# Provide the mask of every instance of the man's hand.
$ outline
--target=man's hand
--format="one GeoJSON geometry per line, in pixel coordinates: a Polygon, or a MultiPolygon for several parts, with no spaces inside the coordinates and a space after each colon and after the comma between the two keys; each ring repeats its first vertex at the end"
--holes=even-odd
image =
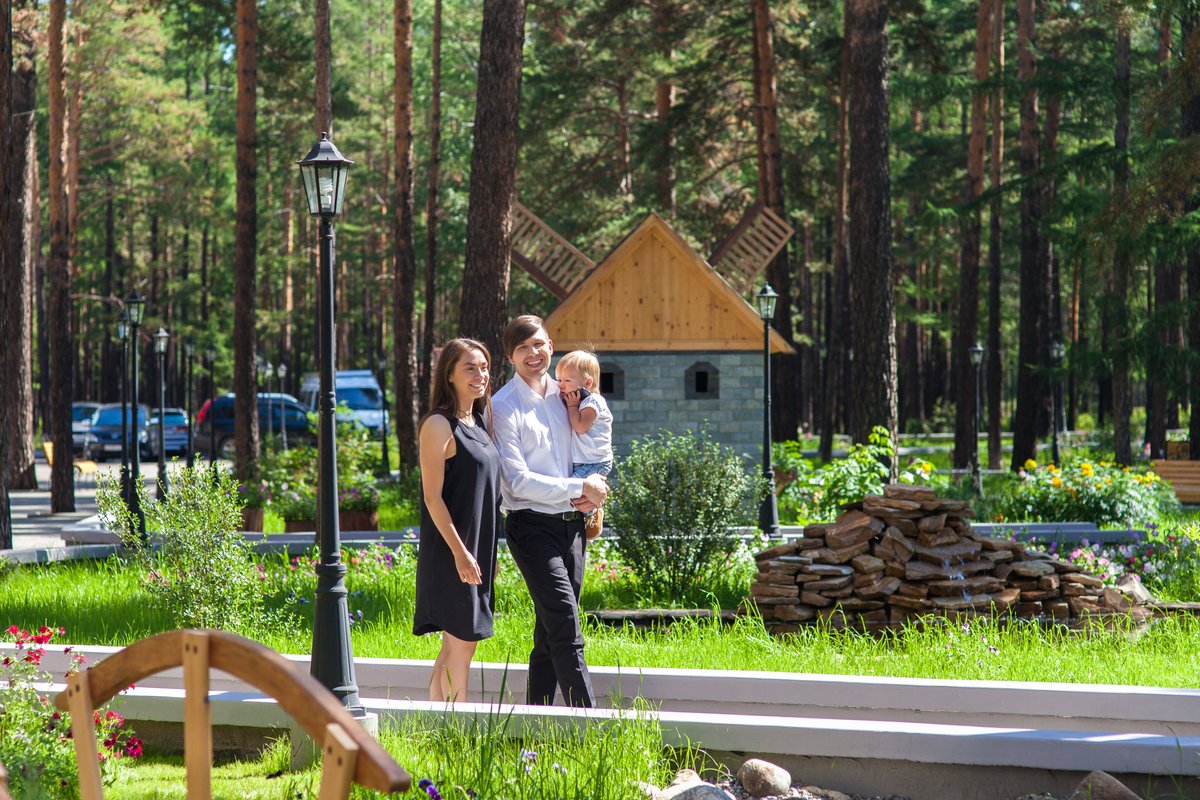
{"type": "Polygon", "coordinates": [[[608,494],[608,488],[606,480],[604,476],[599,474],[593,474],[584,479],[583,490],[583,498],[588,500],[594,505],[598,507],[604,504],[608,494]]]}

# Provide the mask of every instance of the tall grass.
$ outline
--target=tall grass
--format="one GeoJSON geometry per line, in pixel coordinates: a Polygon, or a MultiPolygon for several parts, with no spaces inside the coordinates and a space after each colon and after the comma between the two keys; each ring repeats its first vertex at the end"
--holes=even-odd
{"type": "MultiPolygon", "coordinates": [[[[1195,687],[1200,679],[1200,621],[1186,615],[1158,620],[1141,629],[1127,622],[1075,631],[980,618],[965,625],[936,619],[885,638],[815,626],[786,637],[772,636],[755,617],[742,617],[730,626],[714,620],[688,620],[659,628],[611,627],[586,621],[586,651],[589,664],[606,666],[746,670],[957,679],[985,679],[1195,687]]],[[[68,640],[84,644],[123,645],[173,626],[167,614],[153,606],[138,571],[116,559],[100,562],[74,562],[10,569],[0,575],[0,629],[13,624],[31,630],[43,625],[66,627],[68,640]]],[[[433,659],[440,645],[437,637],[412,635],[414,559],[401,553],[385,564],[364,553],[349,565],[348,583],[352,642],[356,656],[433,659]]],[[[272,617],[243,632],[282,652],[310,652],[312,578],[307,566],[276,557],[264,563],[264,589],[272,617]]],[[[495,636],[479,645],[478,660],[522,664],[528,659],[533,623],[532,603],[515,567],[506,556],[498,579],[495,636]]],[[[583,607],[609,596],[592,585],[601,578],[589,569],[583,607]]]]}

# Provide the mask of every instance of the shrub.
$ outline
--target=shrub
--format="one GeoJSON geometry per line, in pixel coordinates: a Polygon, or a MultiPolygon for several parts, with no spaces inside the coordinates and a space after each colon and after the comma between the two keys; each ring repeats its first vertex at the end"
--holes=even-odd
{"type": "MultiPolygon", "coordinates": [[[[846,457],[832,460],[818,469],[813,469],[812,464],[801,455],[799,442],[786,442],[775,445],[773,451],[780,467],[777,476],[785,480],[780,496],[780,516],[789,522],[826,521],[834,519],[842,505],[861,501],[868,494],[880,494],[889,478],[888,464],[896,454],[888,429],[877,425],[871,433],[867,444],[855,443],[848,449],[846,457]]],[[[932,464],[918,458],[899,474],[898,480],[903,483],[928,483],[932,474],[932,464]]]]}
{"type": "Polygon", "coordinates": [[[748,523],[752,517],[751,506],[762,494],[759,479],[750,475],[741,459],[731,450],[712,440],[706,432],[677,434],[665,431],[632,444],[629,456],[622,461],[610,498],[609,520],[619,533],[616,546],[622,557],[648,588],[672,595],[711,576],[738,541],[731,527],[748,523]]]}
{"type": "Polygon", "coordinates": [[[1105,462],[1075,461],[1060,468],[1053,464],[1039,465],[1031,459],[1019,473],[1015,486],[994,504],[994,514],[999,521],[1090,521],[1102,526],[1146,527],[1165,515],[1177,512],[1179,505],[1172,488],[1151,471],[1142,471],[1105,462]]]}
{"type": "Polygon", "coordinates": [[[295,521],[316,520],[316,502],[315,493],[306,486],[294,487],[286,485],[274,498],[270,508],[285,521],[295,521]]]}
{"type": "Polygon", "coordinates": [[[157,553],[140,540],[133,518],[121,496],[119,478],[102,479],[98,482],[97,501],[103,523],[121,536],[121,540],[147,569],[146,586],[180,627],[236,629],[255,620],[260,602],[248,544],[240,532],[242,502],[234,479],[227,473],[219,472],[215,480],[207,467],[182,468],[171,471],[171,489],[162,500],[150,501],[141,483],[134,483],[147,519],[147,529],[161,533],[161,544],[157,553]]]}

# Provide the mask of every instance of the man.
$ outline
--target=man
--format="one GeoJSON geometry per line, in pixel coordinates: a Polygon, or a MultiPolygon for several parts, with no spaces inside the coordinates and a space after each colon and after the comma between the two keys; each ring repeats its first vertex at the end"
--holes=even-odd
{"type": "Polygon", "coordinates": [[[586,662],[578,606],[585,563],[584,514],[602,504],[607,496],[607,485],[600,474],[581,479],[571,477],[571,428],[557,383],[548,376],[553,346],[540,318],[528,314],[511,320],[503,335],[502,346],[517,375],[492,398],[494,432],[501,461],[502,510],[506,513],[506,536],[509,549],[526,582],[534,603],[536,618],[528,672],[527,703],[552,705],[557,686],[568,705],[591,707],[595,701],[586,662]]]}

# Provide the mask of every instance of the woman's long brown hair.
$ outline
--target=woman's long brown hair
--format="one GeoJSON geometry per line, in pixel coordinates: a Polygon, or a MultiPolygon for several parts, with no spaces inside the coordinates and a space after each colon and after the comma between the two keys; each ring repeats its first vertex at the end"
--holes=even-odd
{"type": "Polygon", "coordinates": [[[477,340],[466,338],[456,338],[446,342],[441,348],[434,371],[430,389],[430,410],[420,421],[418,428],[433,414],[440,414],[449,419],[457,418],[457,396],[449,377],[459,361],[466,354],[474,350],[481,352],[484,356],[489,370],[489,387],[484,396],[473,401],[472,410],[475,414],[483,415],[488,427],[489,436],[493,436],[490,382],[490,375],[492,364],[489,351],[485,345],[477,340]]]}

